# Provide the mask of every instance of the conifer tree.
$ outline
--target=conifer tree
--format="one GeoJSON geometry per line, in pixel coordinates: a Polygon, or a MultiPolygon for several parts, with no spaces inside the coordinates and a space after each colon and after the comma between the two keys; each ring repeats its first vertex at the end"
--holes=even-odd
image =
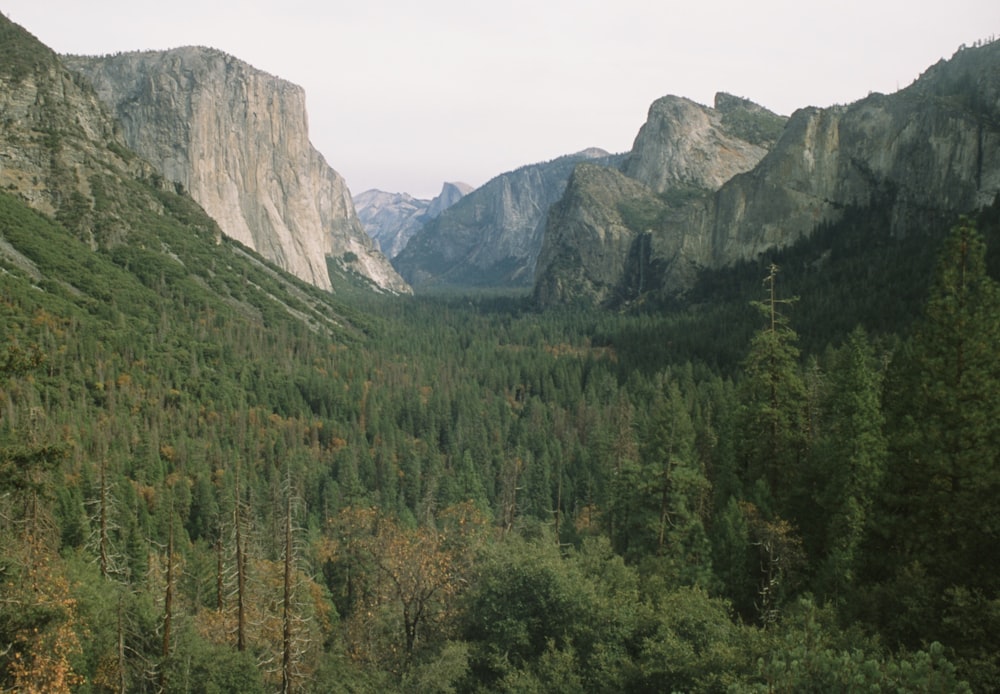
{"type": "Polygon", "coordinates": [[[806,389],[798,362],[797,335],[780,309],[797,299],[778,299],[777,284],[778,267],[772,264],[764,283],[768,290],[767,301],[752,303],[765,317],[766,325],[754,335],[744,365],[745,375],[740,422],[740,455],[743,462],[746,493],[759,505],[767,506],[776,501],[779,507],[770,511],[786,515],[795,494],[806,445],[806,389]]]}
{"type": "Polygon", "coordinates": [[[895,365],[889,403],[892,463],[887,510],[900,557],[917,558],[943,580],[982,587],[996,587],[1000,560],[984,557],[984,549],[1000,542],[1000,519],[997,512],[1000,489],[1000,366],[996,351],[1000,341],[1000,296],[996,283],[985,274],[983,239],[971,223],[964,221],[953,230],[944,247],[924,318],[911,344],[895,365]]]}
{"type": "Polygon", "coordinates": [[[989,689],[1000,685],[1000,659],[976,633],[995,633],[1000,626],[1000,556],[995,549],[1000,545],[1000,363],[996,351],[1000,341],[1000,293],[996,282],[985,273],[985,243],[974,225],[964,218],[951,232],[944,245],[923,320],[908,347],[893,359],[886,403],[890,450],[888,467],[868,559],[876,580],[882,582],[887,627],[892,636],[910,644],[939,639],[970,662],[977,678],[989,680],[989,689]]]}
{"type": "Polygon", "coordinates": [[[839,594],[852,582],[857,568],[859,548],[866,524],[870,521],[873,503],[885,468],[887,451],[881,402],[882,377],[871,346],[864,331],[858,327],[850,336],[847,344],[835,357],[829,377],[831,391],[827,408],[829,415],[818,466],[816,492],[818,507],[824,509],[825,529],[822,548],[824,556],[820,577],[822,588],[827,594],[839,594]]]}

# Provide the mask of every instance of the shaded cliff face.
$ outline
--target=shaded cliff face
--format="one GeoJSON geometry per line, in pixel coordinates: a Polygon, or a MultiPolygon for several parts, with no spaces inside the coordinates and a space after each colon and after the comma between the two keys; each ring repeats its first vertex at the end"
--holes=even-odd
{"type": "Polygon", "coordinates": [[[527,166],[498,176],[466,196],[435,219],[428,221],[392,262],[400,273],[415,288],[436,286],[497,287],[531,287],[548,209],[562,196],[574,167],[582,161],[618,162],[618,158],[598,149],[590,149],[580,153],[559,158],[549,162],[527,166]]]}
{"type": "Polygon", "coordinates": [[[52,215],[94,249],[106,249],[129,240],[132,210],[138,206],[159,213],[163,207],[145,187],[128,188],[135,179],[149,179],[154,173],[153,167],[128,149],[117,123],[86,81],[63,65],[58,56],[26,31],[0,14],[0,187],[46,215],[52,215]]]}
{"type": "Polygon", "coordinates": [[[694,269],[684,250],[685,230],[692,222],[702,222],[708,197],[732,177],[752,169],[766,156],[785,120],[748,101],[720,93],[713,109],[680,97],[668,96],[655,101],[620,172],[583,169],[570,181],[566,194],[548,218],[536,273],[536,299],[543,304],[582,300],[600,303],[620,303],[667,282],[689,281],[694,269]],[[572,268],[572,258],[577,258],[584,267],[572,268]],[[681,233],[665,234],[666,229],[681,229],[681,233]]]}
{"type": "MultiPolygon", "coordinates": [[[[752,168],[740,170],[749,159],[706,167],[713,151],[721,160],[731,148],[713,134],[713,118],[676,100],[655,103],[625,169],[666,205],[665,212],[649,224],[648,255],[633,254],[617,278],[618,286],[635,286],[631,277],[644,272],[644,290],[676,295],[691,285],[699,268],[723,266],[738,260],[752,258],[812,233],[821,223],[837,221],[849,206],[890,205],[891,233],[898,236],[940,224],[992,202],[1000,190],[1000,42],[965,50],[929,69],[911,86],[891,96],[875,94],[848,106],[801,109],[788,120],[774,145],[753,133],[769,131],[751,110],[719,121],[729,134],[770,148],[752,168]],[[707,188],[724,177],[732,167],[736,171],[715,190],[698,190],[699,182],[707,188]],[[685,124],[669,120],[677,116],[699,123],[690,136],[685,124]]],[[[553,217],[546,232],[546,243],[571,243],[586,236],[563,234],[556,226],[565,218],[584,218],[584,212],[553,217]]],[[[537,285],[558,286],[567,267],[539,265],[537,285]]],[[[580,300],[581,296],[538,291],[539,299],[551,302],[580,300]]],[[[546,257],[571,257],[573,248],[546,250],[546,257]]],[[[724,115],[731,106],[728,96],[715,105],[724,115]]],[[[573,269],[576,275],[593,272],[593,268],[573,269]]],[[[604,295],[593,293],[587,299],[602,302],[604,295]]],[[[627,204],[627,199],[615,199],[613,205],[627,204]]],[[[598,256],[580,252],[580,259],[598,256]]],[[[581,197],[578,204],[595,204],[581,197]]]]}
{"type": "Polygon", "coordinates": [[[715,196],[709,218],[712,227],[692,225],[688,233],[709,241],[694,259],[703,265],[716,266],[757,255],[770,248],[788,244],[812,232],[820,222],[838,220],[847,206],[891,205],[891,233],[897,237],[944,222],[992,202],[1000,190],[1000,42],[979,48],[965,50],[927,70],[915,84],[890,96],[876,94],[846,107],[796,111],[777,145],[750,175],[735,177],[715,196]]]}
{"type": "Polygon", "coordinates": [[[543,305],[568,302],[579,299],[601,303],[615,302],[628,293],[628,268],[633,257],[647,252],[648,232],[642,230],[646,223],[652,223],[667,212],[668,207],[651,189],[615,169],[586,163],[577,166],[567,186],[565,194],[550,210],[545,240],[538,257],[539,274],[535,283],[534,294],[536,301],[543,305]]]}
{"type": "Polygon", "coordinates": [[[435,218],[458,201],[473,189],[468,184],[445,182],[438,196],[431,200],[418,199],[406,193],[392,193],[372,189],[354,196],[353,201],[359,218],[368,235],[377,243],[381,251],[390,258],[397,256],[413,236],[430,220],[435,218]]]}
{"type": "Polygon", "coordinates": [[[300,87],[265,73],[217,50],[192,47],[160,52],[131,53],[102,58],[64,57],[66,65],[84,75],[119,119],[128,145],[153,164],[167,180],[179,183],[217,221],[225,234],[252,248],[290,272],[319,287],[331,289],[328,259],[371,280],[378,287],[397,292],[409,289],[363,231],[344,181],[309,143],[304,92],[300,87]]]}

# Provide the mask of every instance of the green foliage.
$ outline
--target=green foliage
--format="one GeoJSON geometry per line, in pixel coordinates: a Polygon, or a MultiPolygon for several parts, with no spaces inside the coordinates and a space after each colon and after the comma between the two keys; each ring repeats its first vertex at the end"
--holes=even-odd
{"type": "Polygon", "coordinates": [[[1000,592],[1000,563],[984,548],[995,546],[999,534],[997,502],[1000,485],[1000,370],[996,358],[996,345],[1000,343],[1000,296],[996,282],[985,273],[985,243],[974,225],[965,219],[955,227],[945,243],[924,318],[910,343],[894,358],[887,388],[888,469],[870,548],[871,576],[880,587],[881,626],[892,638],[912,647],[927,640],[937,640],[954,649],[957,657],[977,664],[969,670],[982,682],[997,682],[1000,666],[984,644],[971,642],[957,635],[958,613],[973,618],[967,628],[974,630],[980,618],[964,610],[955,611],[952,599],[959,595],[989,604],[1000,592]]]}
{"type": "Polygon", "coordinates": [[[807,599],[797,604],[793,612],[778,631],[766,634],[760,643],[761,655],[757,662],[757,673],[747,684],[732,689],[736,691],[762,692],[843,691],[892,692],[970,692],[969,685],[958,677],[954,666],[945,658],[944,647],[933,642],[926,651],[901,654],[898,658],[881,654],[876,646],[855,634],[850,641],[837,629],[832,612],[818,609],[807,599]]]}
{"type": "Polygon", "coordinates": [[[638,658],[639,675],[633,690],[646,691],[686,691],[695,692],[722,691],[738,683],[751,662],[748,651],[747,630],[734,622],[725,602],[710,597],[700,589],[681,588],[671,591],[656,600],[638,658]]]}
{"type": "Polygon", "coordinates": [[[724,128],[735,136],[754,144],[767,145],[776,141],[784,129],[785,119],[765,110],[739,109],[732,109],[723,113],[722,121],[724,128]]]}
{"type": "Polygon", "coordinates": [[[746,490],[755,503],[765,508],[776,502],[785,508],[791,508],[794,498],[799,492],[807,440],[806,388],[799,365],[798,337],[781,311],[781,305],[795,300],[776,298],[776,280],[777,266],[772,265],[765,283],[769,286],[770,296],[768,301],[753,304],[763,313],[766,325],[753,336],[743,367],[746,374],[743,384],[744,391],[740,416],[740,432],[746,490]],[[761,493],[749,493],[754,488],[760,489],[761,493]]]}
{"type": "MultiPolygon", "coordinates": [[[[7,452],[2,514],[8,532],[0,546],[5,594],[29,604],[22,584],[27,518],[42,530],[49,569],[75,605],[60,612],[40,603],[3,610],[5,635],[33,627],[63,639],[68,662],[92,690],[113,689],[124,671],[129,691],[152,691],[161,681],[198,691],[276,689],[275,644],[281,644],[282,532],[288,487],[299,490],[296,581],[302,637],[296,668],[316,691],[698,691],[867,687],[960,687],[959,678],[986,692],[996,686],[997,594],[988,553],[993,492],[995,338],[989,284],[970,281],[964,303],[942,278],[918,337],[894,357],[886,408],[880,399],[884,354],[925,294],[904,288],[905,302],[873,308],[867,293],[919,270],[927,250],[874,237],[877,262],[847,274],[878,215],[851,212],[855,229],[821,230],[835,245],[821,273],[811,245],[782,251],[781,295],[801,294],[794,311],[761,319],[746,309],[768,271],[766,259],[706,278],[691,304],[657,312],[537,311],[521,296],[384,297],[351,288],[330,296],[288,277],[220,233],[188,197],[143,183],[94,177],[94,203],[71,198],[54,221],[0,194],[0,328],[9,350],[1,357],[0,418],[7,452]],[[249,646],[236,648],[236,529],[243,533],[249,646]],[[383,519],[364,545],[334,521],[349,506],[383,519]],[[174,534],[174,641],[162,652],[170,529],[174,534]],[[441,578],[418,619],[405,609],[404,577],[419,596],[420,576],[441,578]],[[472,515],[445,519],[451,505],[473,510],[486,525],[475,551],[458,552],[472,515]],[[955,491],[940,488],[941,468],[968,471],[955,491]],[[948,381],[958,351],[968,379],[948,381]],[[799,602],[808,591],[825,607],[799,602]],[[79,240],[90,224],[96,244],[79,240]]],[[[656,206],[633,212],[648,222],[656,206]]]]}
{"type": "Polygon", "coordinates": [[[44,69],[56,63],[56,56],[52,51],[46,48],[21,28],[12,22],[5,15],[0,17],[0,67],[3,71],[3,76],[8,78],[15,85],[36,71],[44,69]]]}
{"type": "Polygon", "coordinates": [[[853,581],[861,562],[860,547],[865,531],[872,519],[872,510],[885,470],[887,452],[881,403],[882,375],[873,350],[861,328],[852,332],[846,345],[835,354],[829,370],[828,420],[824,422],[815,450],[811,486],[818,491],[814,500],[825,512],[821,522],[826,526],[816,531],[823,534],[822,539],[817,539],[818,553],[825,555],[818,579],[818,589],[828,596],[840,595],[853,581]]]}

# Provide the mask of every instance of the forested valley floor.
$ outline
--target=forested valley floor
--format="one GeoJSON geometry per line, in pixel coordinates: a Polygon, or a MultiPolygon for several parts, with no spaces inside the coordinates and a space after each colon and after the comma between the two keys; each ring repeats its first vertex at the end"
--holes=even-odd
{"type": "MultiPolygon", "coordinates": [[[[1000,309],[996,260],[1000,230],[996,205],[975,219],[952,219],[935,237],[884,238],[877,213],[857,210],[810,242],[705,278],[683,301],[610,310],[570,308],[540,312],[518,296],[380,297],[347,291],[333,301],[301,287],[279,306],[252,263],[225,265],[174,228],[155,231],[185,262],[133,245],[94,253],[55,222],[0,194],[0,225],[16,254],[5,254],[0,273],[0,684],[6,692],[311,692],[995,691],[1000,689],[1000,309]]],[[[183,201],[163,196],[183,217],[183,201]]]]}

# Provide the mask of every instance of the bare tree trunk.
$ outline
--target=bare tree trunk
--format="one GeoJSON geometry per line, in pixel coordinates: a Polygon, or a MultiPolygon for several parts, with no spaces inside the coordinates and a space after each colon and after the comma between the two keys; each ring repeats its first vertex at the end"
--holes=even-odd
{"type": "Polygon", "coordinates": [[[243,652],[246,647],[246,617],[245,606],[246,588],[245,553],[243,545],[241,514],[240,473],[239,463],[237,461],[235,487],[235,506],[234,510],[237,576],[237,650],[243,652]]]}
{"type": "Polygon", "coordinates": [[[119,694],[126,694],[127,689],[126,670],[125,635],[124,624],[124,593],[120,593],[118,602],[117,619],[117,651],[118,671],[117,675],[118,683],[118,690],[119,694]]]}
{"type": "Polygon", "coordinates": [[[108,579],[110,572],[110,568],[108,528],[108,509],[107,466],[106,458],[102,456],[99,471],[99,483],[100,487],[99,508],[99,562],[100,572],[103,578],[108,579]]]}
{"type": "Polygon", "coordinates": [[[223,549],[222,530],[220,526],[219,535],[216,544],[217,561],[216,590],[216,610],[221,613],[224,609],[224,572],[223,549]]]}
{"type": "MultiPolygon", "coordinates": [[[[164,661],[169,657],[171,649],[173,596],[173,579],[174,545],[173,514],[171,514],[168,537],[166,581],[162,649],[162,656],[164,661]]],[[[160,690],[166,690],[166,669],[160,669],[160,690]]]]}
{"type": "Polygon", "coordinates": [[[292,625],[293,560],[292,523],[291,493],[289,490],[286,500],[286,506],[284,536],[283,620],[282,684],[282,694],[289,694],[292,690],[292,664],[293,658],[292,625]]]}

